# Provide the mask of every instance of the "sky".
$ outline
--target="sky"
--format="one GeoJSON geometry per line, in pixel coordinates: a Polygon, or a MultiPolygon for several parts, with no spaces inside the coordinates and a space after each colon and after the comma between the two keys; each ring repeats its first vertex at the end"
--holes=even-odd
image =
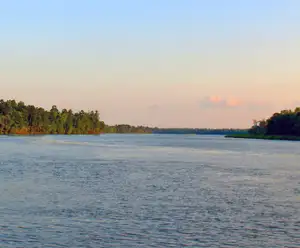
{"type": "Polygon", "coordinates": [[[125,124],[165,127],[223,128],[246,128],[252,125],[252,120],[268,117],[274,112],[300,105],[300,32],[300,0],[208,0],[112,0],[108,1],[96,0],[12,0],[0,2],[0,98],[16,100],[48,108],[55,104],[60,108],[99,110],[101,119],[110,124],[125,124]]]}

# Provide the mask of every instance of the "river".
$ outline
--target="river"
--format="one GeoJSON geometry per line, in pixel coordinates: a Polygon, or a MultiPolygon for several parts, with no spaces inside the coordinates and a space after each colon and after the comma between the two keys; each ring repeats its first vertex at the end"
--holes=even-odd
{"type": "Polygon", "coordinates": [[[221,136],[191,135],[123,135],[111,134],[96,136],[64,136],[0,137],[0,248],[68,247],[72,248],[81,247],[208,247],[300,247],[300,142],[228,139],[221,136]]]}

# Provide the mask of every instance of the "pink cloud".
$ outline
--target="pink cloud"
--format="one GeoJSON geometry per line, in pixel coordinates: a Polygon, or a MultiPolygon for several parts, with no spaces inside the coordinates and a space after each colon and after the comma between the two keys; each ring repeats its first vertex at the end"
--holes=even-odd
{"type": "Polygon", "coordinates": [[[223,99],[222,99],[218,96],[211,96],[208,98],[210,102],[215,103],[219,103],[223,101],[223,99]]]}
{"type": "Polygon", "coordinates": [[[227,106],[234,107],[241,106],[242,104],[242,102],[240,100],[232,98],[230,98],[226,100],[227,106]]]}
{"type": "Polygon", "coordinates": [[[204,107],[225,107],[223,108],[230,107],[238,107],[243,105],[241,101],[239,99],[233,98],[223,98],[219,96],[208,96],[210,97],[205,97],[205,98],[201,100],[201,106],[204,107]]]}

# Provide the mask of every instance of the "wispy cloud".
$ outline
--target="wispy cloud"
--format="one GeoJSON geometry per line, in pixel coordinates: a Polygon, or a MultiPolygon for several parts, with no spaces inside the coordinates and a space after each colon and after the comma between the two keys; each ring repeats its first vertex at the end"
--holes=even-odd
{"type": "Polygon", "coordinates": [[[259,112],[264,111],[262,112],[268,111],[272,111],[275,107],[270,103],[262,101],[252,100],[241,100],[237,98],[234,97],[228,98],[217,96],[210,96],[203,98],[200,102],[200,107],[205,108],[213,108],[234,109],[238,109],[246,111],[256,112],[259,111],[259,112]]]}
{"type": "Polygon", "coordinates": [[[242,106],[243,104],[241,101],[235,98],[224,98],[217,96],[210,96],[203,98],[200,102],[200,106],[203,107],[208,108],[212,107],[225,108],[232,108],[242,106]]]}

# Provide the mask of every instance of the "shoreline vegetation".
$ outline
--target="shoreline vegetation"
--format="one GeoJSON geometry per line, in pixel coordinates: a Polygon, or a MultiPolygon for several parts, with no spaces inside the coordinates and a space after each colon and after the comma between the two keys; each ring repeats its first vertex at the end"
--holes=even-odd
{"type": "Polygon", "coordinates": [[[233,134],[225,135],[225,138],[232,138],[249,139],[254,139],[271,140],[279,140],[296,141],[300,141],[300,137],[296,136],[289,136],[271,135],[257,135],[251,134],[245,133],[247,134],[233,134]]]}
{"type": "Polygon", "coordinates": [[[249,129],[247,133],[234,133],[225,135],[226,138],[234,138],[253,139],[276,140],[300,141],[300,108],[298,107],[293,110],[287,109],[273,114],[270,118],[257,121],[255,119],[253,122],[253,126],[249,129]]]}
{"type": "Polygon", "coordinates": [[[70,109],[63,109],[60,111],[55,104],[50,110],[49,110],[31,105],[26,105],[23,101],[18,102],[14,100],[8,100],[6,101],[2,99],[0,102],[0,135],[46,135],[50,134],[57,135],[70,135],[83,134],[96,135],[110,133],[124,133],[147,134],[197,134],[220,135],[245,133],[248,130],[232,129],[203,129],[181,128],[162,128],[142,126],[133,126],[125,124],[115,125],[108,125],[101,119],[98,111],[89,111],[87,112],[83,110],[76,112],[70,109]]]}
{"type": "Polygon", "coordinates": [[[51,134],[72,135],[81,134],[98,135],[104,133],[151,133],[151,129],[147,127],[124,125],[120,125],[110,126],[105,124],[100,118],[98,111],[89,111],[87,112],[83,110],[75,112],[72,110],[63,109],[60,111],[55,104],[50,110],[49,110],[31,105],[26,105],[23,101],[17,102],[14,100],[8,100],[6,101],[2,99],[0,102],[0,135],[46,135],[51,134]]]}

